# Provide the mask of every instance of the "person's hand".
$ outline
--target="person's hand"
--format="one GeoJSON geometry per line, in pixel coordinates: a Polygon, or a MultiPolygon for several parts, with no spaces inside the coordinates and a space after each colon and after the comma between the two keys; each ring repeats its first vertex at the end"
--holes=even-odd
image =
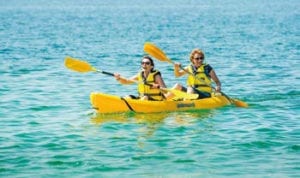
{"type": "Polygon", "coordinates": [[[174,63],[174,67],[176,68],[180,68],[181,67],[181,63],[174,63]]]}
{"type": "Polygon", "coordinates": [[[121,76],[120,74],[116,73],[114,73],[114,76],[116,80],[120,80],[121,76]]]}
{"type": "Polygon", "coordinates": [[[217,85],[219,86],[216,86],[215,90],[217,91],[215,92],[221,92],[221,86],[217,85]]]}
{"type": "Polygon", "coordinates": [[[155,83],[153,85],[152,83],[152,88],[159,89],[160,87],[160,85],[155,83]]]}

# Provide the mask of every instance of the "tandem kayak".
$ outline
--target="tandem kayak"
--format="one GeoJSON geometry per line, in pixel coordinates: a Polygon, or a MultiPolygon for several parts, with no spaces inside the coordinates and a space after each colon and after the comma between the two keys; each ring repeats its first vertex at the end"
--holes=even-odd
{"type": "Polygon", "coordinates": [[[195,110],[208,109],[212,109],[221,107],[232,104],[226,97],[222,95],[214,96],[208,98],[193,100],[173,100],[157,101],[141,100],[126,98],[114,95],[107,94],[96,92],[92,92],[90,95],[90,99],[92,106],[97,112],[101,114],[112,113],[119,113],[132,111],[138,113],[152,113],[163,112],[182,111],[195,110]]]}

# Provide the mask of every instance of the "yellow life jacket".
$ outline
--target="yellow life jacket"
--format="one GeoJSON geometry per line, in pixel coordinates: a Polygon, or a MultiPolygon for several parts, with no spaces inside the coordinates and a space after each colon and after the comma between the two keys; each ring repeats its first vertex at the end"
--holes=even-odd
{"type": "Polygon", "coordinates": [[[151,84],[154,84],[155,80],[155,75],[160,74],[160,72],[156,70],[152,70],[154,71],[151,71],[147,77],[148,78],[144,78],[143,73],[143,71],[138,74],[138,79],[139,83],[138,86],[138,90],[139,96],[148,96],[150,100],[163,100],[164,98],[163,94],[162,94],[161,90],[154,88],[152,88],[151,84]]]}
{"type": "Polygon", "coordinates": [[[202,64],[197,70],[193,65],[189,65],[188,68],[189,73],[190,73],[187,79],[187,85],[195,88],[201,91],[202,91],[210,93],[212,92],[211,81],[210,75],[205,72],[205,66],[208,64],[202,64]],[[194,75],[191,75],[192,74],[194,75]]]}

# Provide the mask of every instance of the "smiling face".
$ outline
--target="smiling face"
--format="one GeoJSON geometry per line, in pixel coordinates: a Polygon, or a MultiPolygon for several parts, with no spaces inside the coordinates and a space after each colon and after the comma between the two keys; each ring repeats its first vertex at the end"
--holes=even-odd
{"type": "Polygon", "coordinates": [[[204,60],[204,56],[198,53],[195,53],[193,57],[192,62],[196,67],[198,67],[202,65],[204,60]]]}
{"type": "Polygon", "coordinates": [[[141,62],[141,66],[144,71],[151,71],[152,70],[154,66],[151,60],[147,57],[143,57],[141,62]]]}
{"type": "Polygon", "coordinates": [[[199,49],[195,49],[191,52],[190,57],[190,61],[195,65],[193,66],[198,67],[202,65],[204,60],[204,56],[205,57],[203,52],[199,49]]]}

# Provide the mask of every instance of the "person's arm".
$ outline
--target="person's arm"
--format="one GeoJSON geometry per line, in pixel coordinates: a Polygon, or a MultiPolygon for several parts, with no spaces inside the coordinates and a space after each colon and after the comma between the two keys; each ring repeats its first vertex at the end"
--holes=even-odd
{"type": "Polygon", "coordinates": [[[153,87],[158,88],[166,88],[166,86],[164,82],[164,80],[163,80],[161,75],[156,75],[155,78],[155,85],[154,83],[153,87]]]}
{"type": "Polygon", "coordinates": [[[209,73],[212,79],[216,84],[216,91],[219,92],[221,91],[221,83],[217,76],[217,75],[214,70],[211,70],[210,73],[209,73]]]}
{"type": "MultiPolygon", "coordinates": [[[[163,79],[161,75],[156,75],[155,78],[155,82],[152,87],[157,88],[163,89],[168,87],[166,86],[163,79]]],[[[173,97],[173,94],[169,92],[165,91],[164,93],[163,91],[163,96],[164,94],[165,98],[169,99],[173,97]]]]}
{"type": "Polygon", "coordinates": [[[137,76],[136,75],[132,77],[129,79],[122,77],[120,74],[116,73],[115,72],[114,76],[119,83],[124,84],[129,84],[136,83],[133,81],[137,80],[137,76]]]}
{"type": "Polygon", "coordinates": [[[181,64],[179,63],[175,63],[174,66],[174,75],[177,77],[179,77],[185,74],[187,72],[184,70],[187,70],[187,66],[183,71],[181,68],[181,64]]]}

